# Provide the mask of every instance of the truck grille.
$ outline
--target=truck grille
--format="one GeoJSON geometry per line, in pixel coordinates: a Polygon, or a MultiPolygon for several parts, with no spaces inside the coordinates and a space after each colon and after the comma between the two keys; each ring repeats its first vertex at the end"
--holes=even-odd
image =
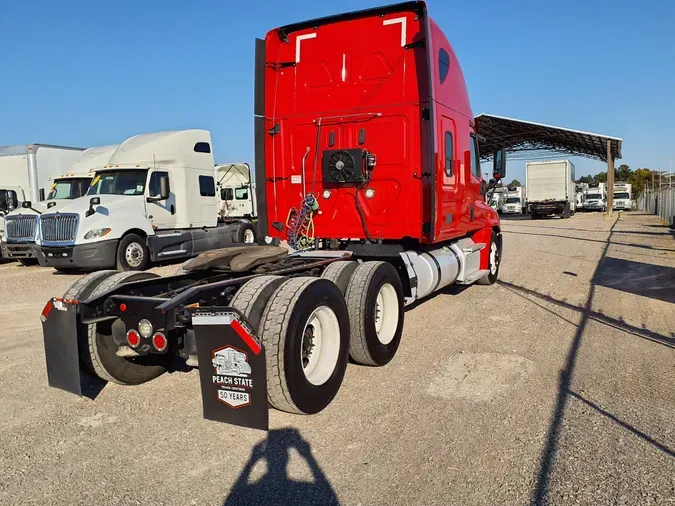
{"type": "Polygon", "coordinates": [[[79,219],[79,215],[75,214],[57,214],[44,216],[40,217],[41,234],[41,239],[43,243],[54,243],[61,244],[74,242],[77,230],[79,219]]]}
{"type": "Polygon", "coordinates": [[[28,215],[24,216],[20,215],[18,216],[7,216],[5,219],[5,233],[8,241],[15,242],[34,241],[37,221],[37,216],[33,215],[28,215]]]}

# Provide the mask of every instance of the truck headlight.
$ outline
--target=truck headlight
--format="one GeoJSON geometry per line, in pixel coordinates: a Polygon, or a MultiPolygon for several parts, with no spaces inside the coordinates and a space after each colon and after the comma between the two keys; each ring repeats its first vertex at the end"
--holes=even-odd
{"type": "Polygon", "coordinates": [[[94,229],[90,230],[85,234],[84,238],[85,240],[104,237],[104,236],[108,234],[111,230],[110,228],[100,228],[98,229],[94,229]]]}

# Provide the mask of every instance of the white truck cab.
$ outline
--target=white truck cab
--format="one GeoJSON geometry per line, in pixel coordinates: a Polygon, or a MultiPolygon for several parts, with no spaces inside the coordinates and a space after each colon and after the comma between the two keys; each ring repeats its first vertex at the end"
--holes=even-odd
{"type": "Polygon", "coordinates": [[[21,209],[25,201],[31,202],[34,208],[40,202],[45,200],[45,191],[48,187],[50,180],[62,173],[84,149],[80,148],[42,144],[27,144],[27,145],[0,146],[0,237],[4,236],[4,216],[17,209],[21,209]]]}
{"type": "Polygon", "coordinates": [[[50,179],[51,185],[45,201],[35,202],[24,200],[20,208],[9,213],[5,218],[5,232],[2,242],[3,256],[17,259],[24,265],[34,264],[38,262],[35,247],[39,216],[46,211],[54,212],[58,211],[72,201],[85,195],[89,188],[96,166],[106,163],[117,146],[102,146],[87,149],[78,153],[77,157],[68,168],[68,172],[50,179]]]}
{"type": "Polygon", "coordinates": [[[228,163],[226,164],[217,165],[215,170],[218,190],[218,201],[219,217],[221,221],[227,221],[233,219],[247,218],[252,219],[256,216],[255,193],[255,187],[252,183],[250,166],[246,163],[228,163]]]}
{"type": "Polygon", "coordinates": [[[586,190],[584,197],[584,211],[605,211],[607,207],[606,194],[606,183],[598,183],[597,185],[589,186],[586,190]]]}
{"type": "Polygon", "coordinates": [[[254,230],[249,222],[218,223],[218,206],[210,132],[194,129],[137,135],[126,140],[116,148],[105,165],[98,168],[86,196],[75,200],[55,213],[47,212],[41,216],[37,253],[41,265],[54,267],[59,270],[117,268],[121,270],[144,270],[151,262],[191,257],[203,251],[229,246],[242,240],[246,230],[254,230]]]}
{"type": "Polygon", "coordinates": [[[632,209],[632,185],[628,183],[620,182],[614,183],[613,194],[613,199],[612,210],[624,210],[628,211],[632,209]]]}
{"type": "Polygon", "coordinates": [[[505,214],[522,214],[526,211],[525,193],[523,187],[507,187],[502,212],[505,214]]]}

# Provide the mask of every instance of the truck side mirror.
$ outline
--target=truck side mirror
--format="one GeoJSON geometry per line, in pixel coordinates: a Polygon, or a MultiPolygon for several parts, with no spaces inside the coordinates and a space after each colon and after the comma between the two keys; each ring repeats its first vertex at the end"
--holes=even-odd
{"type": "Polygon", "coordinates": [[[502,179],[506,177],[506,151],[505,147],[495,151],[493,158],[493,178],[497,180],[502,179]]]}
{"type": "Polygon", "coordinates": [[[159,195],[160,200],[165,200],[169,199],[170,195],[170,190],[169,179],[167,176],[163,176],[159,178],[160,192],[160,197],[159,195]]]}
{"type": "Polygon", "coordinates": [[[40,188],[39,191],[39,199],[40,201],[44,201],[45,199],[45,192],[44,188],[40,188]]]}
{"type": "Polygon", "coordinates": [[[52,207],[56,206],[56,202],[52,201],[47,203],[47,207],[48,209],[52,207]]]}
{"type": "Polygon", "coordinates": [[[27,208],[31,208],[32,203],[30,202],[32,201],[23,201],[22,204],[22,208],[29,209],[27,208]]]}
{"type": "Polygon", "coordinates": [[[92,197],[89,202],[90,206],[85,215],[87,218],[95,213],[94,206],[100,205],[100,197],[92,197]]]}

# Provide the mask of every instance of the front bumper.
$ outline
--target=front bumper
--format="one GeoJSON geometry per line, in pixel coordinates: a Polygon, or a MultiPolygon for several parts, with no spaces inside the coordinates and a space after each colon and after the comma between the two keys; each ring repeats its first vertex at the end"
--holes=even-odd
{"type": "Polygon", "coordinates": [[[37,258],[36,246],[35,243],[11,243],[2,243],[2,257],[16,259],[21,258],[25,258],[29,259],[33,258],[37,258]]]}
{"type": "Polygon", "coordinates": [[[44,267],[67,268],[97,269],[110,268],[115,267],[118,239],[101,241],[88,244],[69,246],[56,247],[48,246],[36,246],[37,257],[40,265],[44,267]]]}
{"type": "Polygon", "coordinates": [[[503,208],[502,213],[507,214],[522,214],[522,208],[514,209],[503,208]]]}

